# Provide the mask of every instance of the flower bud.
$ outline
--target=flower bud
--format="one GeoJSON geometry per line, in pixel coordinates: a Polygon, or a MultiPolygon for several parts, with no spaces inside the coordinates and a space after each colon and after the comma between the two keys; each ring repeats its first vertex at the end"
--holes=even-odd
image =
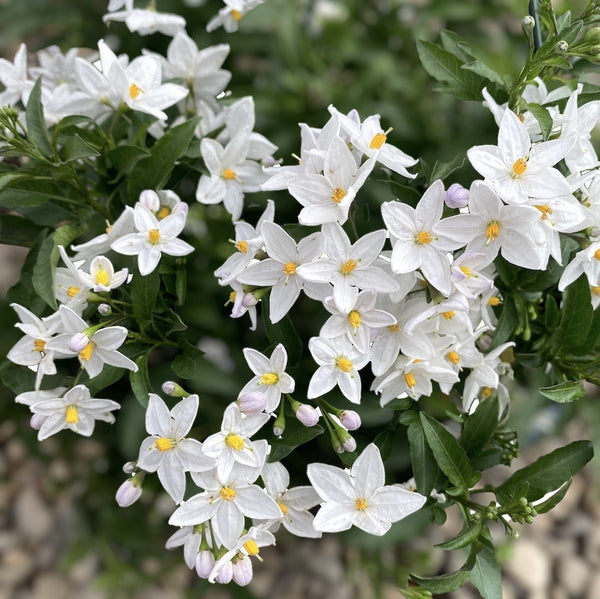
{"type": "Polygon", "coordinates": [[[222,567],[217,574],[215,578],[215,582],[222,584],[228,584],[232,580],[233,576],[233,567],[232,563],[228,560],[222,567]]]}
{"type": "Polygon", "coordinates": [[[33,414],[30,420],[30,424],[31,428],[35,430],[39,430],[48,417],[40,414],[33,414]]]}
{"type": "Polygon", "coordinates": [[[352,452],[356,450],[357,445],[355,439],[347,432],[339,427],[336,431],[338,437],[342,447],[342,451],[352,452]]]}
{"type": "Polygon", "coordinates": [[[243,298],[242,303],[245,308],[256,306],[259,300],[254,293],[246,293],[243,298]]]}
{"type": "Polygon", "coordinates": [[[554,47],[554,52],[557,54],[562,54],[566,53],[569,47],[568,43],[566,41],[562,40],[558,42],[557,42],[554,47]]]}
{"type": "Polygon", "coordinates": [[[267,401],[266,396],[262,391],[254,391],[253,392],[245,393],[239,396],[237,400],[237,404],[241,412],[247,415],[259,414],[265,410],[267,401]]]}
{"type": "Polygon", "coordinates": [[[133,474],[136,470],[136,463],[132,461],[129,461],[124,464],[122,468],[123,472],[129,474],[133,474]]]}
{"type": "Polygon", "coordinates": [[[129,478],[121,484],[116,493],[115,497],[117,504],[121,507],[128,507],[138,500],[142,493],[142,489],[141,485],[136,485],[133,478],[129,478]]]}
{"type": "Polygon", "coordinates": [[[83,332],[79,332],[72,336],[68,343],[68,347],[70,351],[77,353],[81,352],[88,344],[90,342],[90,338],[83,332]]]}
{"type": "Polygon", "coordinates": [[[215,558],[213,554],[210,550],[200,550],[196,556],[195,564],[197,573],[200,578],[207,580],[215,564],[215,558]]]}
{"type": "Polygon", "coordinates": [[[319,414],[317,410],[312,406],[305,404],[300,404],[297,409],[295,413],[297,418],[304,426],[309,427],[313,426],[317,424],[319,420],[319,414]]]}
{"type": "Polygon", "coordinates": [[[525,33],[527,33],[533,30],[535,26],[535,20],[531,15],[527,15],[522,19],[521,24],[522,28],[525,33]]]}
{"type": "Polygon", "coordinates": [[[600,27],[592,27],[586,31],[583,37],[584,40],[593,44],[597,44],[600,43],[600,27]]]}
{"type": "Polygon", "coordinates": [[[98,313],[102,316],[110,316],[112,313],[112,309],[110,305],[105,303],[100,303],[102,304],[99,304],[97,309],[98,313]]]}
{"type": "Polygon", "coordinates": [[[462,208],[468,205],[469,195],[469,191],[461,185],[457,183],[453,183],[446,192],[445,201],[446,205],[450,208],[462,208]]]}
{"type": "Polygon", "coordinates": [[[179,398],[188,397],[190,394],[186,391],[178,384],[172,381],[167,381],[162,384],[162,390],[165,394],[170,396],[179,398]]]}
{"type": "Polygon", "coordinates": [[[160,201],[157,193],[153,190],[148,190],[141,191],[139,198],[139,202],[145,207],[149,210],[154,213],[158,212],[160,208],[160,201]]]}
{"type": "Polygon", "coordinates": [[[349,430],[353,431],[359,429],[362,423],[360,417],[358,413],[352,410],[344,410],[340,416],[340,422],[349,430]]]}
{"type": "Polygon", "coordinates": [[[240,586],[244,586],[248,585],[251,581],[253,576],[253,569],[251,560],[248,556],[244,556],[232,565],[233,573],[233,581],[240,586]]]}

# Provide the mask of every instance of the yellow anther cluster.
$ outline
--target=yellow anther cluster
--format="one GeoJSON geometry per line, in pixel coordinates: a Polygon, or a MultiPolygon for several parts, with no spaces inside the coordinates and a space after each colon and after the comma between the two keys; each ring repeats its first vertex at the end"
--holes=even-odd
{"type": "Polygon", "coordinates": [[[69,405],[66,410],[66,422],[69,424],[77,424],[79,420],[78,411],[76,406],[74,405],[69,405]]]}
{"type": "Polygon", "coordinates": [[[236,249],[240,252],[243,253],[247,253],[248,249],[248,245],[247,241],[241,240],[235,244],[236,249]]]}
{"type": "Polygon", "coordinates": [[[336,366],[341,370],[346,373],[350,373],[353,368],[353,364],[349,359],[342,357],[338,357],[335,361],[336,366]]]}
{"type": "Polygon", "coordinates": [[[161,207],[157,214],[157,217],[160,221],[171,214],[171,209],[167,206],[161,206],[161,207]]]}
{"type": "Polygon", "coordinates": [[[355,501],[355,505],[358,510],[363,511],[367,508],[367,500],[364,498],[357,498],[355,501]]]}
{"type": "Polygon", "coordinates": [[[412,372],[408,372],[404,374],[404,379],[407,386],[412,389],[416,384],[416,380],[414,375],[412,372]]]}
{"type": "Polygon", "coordinates": [[[338,187],[333,190],[331,198],[333,202],[340,203],[342,199],[346,196],[346,193],[344,189],[338,187]]]}
{"type": "Polygon", "coordinates": [[[348,274],[353,271],[356,267],[357,266],[357,262],[353,259],[349,259],[342,265],[341,270],[342,274],[348,274]]]}
{"type": "Polygon", "coordinates": [[[448,321],[455,317],[455,311],[449,310],[451,311],[445,311],[440,314],[448,321]]]}
{"type": "Polygon", "coordinates": [[[148,236],[150,243],[155,244],[159,243],[160,237],[160,231],[157,229],[150,229],[148,232],[148,236]]]}
{"type": "Polygon", "coordinates": [[[277,503],[281,510],[284,515],[287,515],[288,511],[288,509],[286,505],[283,502],[279,501],[277,503]]]}
{"type": "Polygon", "coordinates": [[[527,159],[525,158],[520,158],[516,160],[512,166],[512,170],[515,176],[519,176],[523,174],[525,172],[527,168],[527,159]]]}
{"type": "Polygon", "coordinates": [[[44,340],[40,339],[35,339],[34,342],[34,350],[39,352],[43,352],[45,349],[46,342],[44,340]]]}
{"type": "Polygon", "coordinates": [[[451,351],[446,354],[446,357],[452,364],[457,365],[460,361],[460,357],[458,353],[454,351],[451,351]]]}
{"type": "Polygon", "coordinates": [[[142,92],[143,90],[138,86],[134,83],[131,83],[129,87],[129,94],[131,98],[135,100],[142,92]]]}
{"type": "Polygon", "coordinates": [[[225,441],[226,445],[237,451],[241,450],[245,447],[245,443],[243,439],[239,436],[231,433],[226,436],[225,441]]]}
{"type": "Polygon", "coordinates": [[[108,273],[104,268],[100,268],[96,271],[95,278],[96,284],[99,285],[107,286],[109,284],[109,280],[108,273]]]}
{"type": "Polygon", "coordinates": [[[92,355],[94,350],[94,346],[92,342],[90,342],[79,352],[79,356],[82,360],[87,361],[91,358],[92,355]]]}
{"type": "Polygon", "coordinates": [[[540,211],[542,220],[544,220],[548,219],[548,216],[553,212],[551,208],[547,205],[534,205],[535,208],[539,211],[540,211]]]}
{"type": "Polygon", "coordinates": [[[170,439],[166,437],[161,437],[156,440],[154,445],[159,451],[164,452],[173,449],[174,445],[171,439],[170,439]]]}
{"type": "Polygon", "coordinates": [[[380,149],[386,141],[387,140],[387,136],[382,132],[380,132],[375,135],[372,139],[369,145],[370,150],[371,149],[380,149]]]}
{"type": "Polygon", "coordinates": [[[499,235],[500,231],[500,227],[498,221],[493,221],[488,224],[486,231],[486,244],[489,244],[489,242],[496,239],[499,235]]]}
{"type": "Polygon", "coordinates": [[[225,500],[228,501],[232,501],[236,498],[237,494],[236,494],[235,490],[230,487],[225,486],[221,488],[220,493],[221,497],[225,500]]]}
{"type": "Polygon", "coordinates": [[[248,554],[249,555],[258,555],[259,551],[259,549],[256,543],[253,539],[248,539],[243,545],[244,548],[248,554]]]}
{"type": "Polygon", "coordinates": [[[261,376],[261,383],[265,385],[273,385],[278,383],[279,382],[279,378],[278,374],[274,373],[266,373],[261,376]]]}
{"type": "Polygon", "coordinates": [[[417,234],[415,242],[416,241],[417,244],[428,244],[432,242],[433,241],[433,237],[430,231],[422,231],[417,234]]]}
{"type": "Polygon", "coordinates": [[[354,330],[361,326],[361,317],[359,312],[355,310],[353,310],[349,313],[348,317],[350,324],[354,330]]]}
{"type": "Polygon", "coordinates": [[[283,271],[286,276],[288,276],[296,274],[296,265],[295,263],[289,262],[290,263],[286,263],[283,267],[283,271]]]}
{"type": "Polygon", "coordinates": [[[462,271],[466,278],[470,278],[472,277],[472,273],[471,269],[467,266],[461,266],[458,268],[462,271]]]}
{"type": "Polygon", "coordinates": [[[224,169],[222,172],[222,177],[227,180],[232,180],[236,179],[236,172],[231,169],[224,169]]]}
{"type": "Polygon", "coordinates": [[[71,298],[78,294],[80,290],[80,288],[75,286],[70,286],[67,291],[67,296],[71,298]]]}

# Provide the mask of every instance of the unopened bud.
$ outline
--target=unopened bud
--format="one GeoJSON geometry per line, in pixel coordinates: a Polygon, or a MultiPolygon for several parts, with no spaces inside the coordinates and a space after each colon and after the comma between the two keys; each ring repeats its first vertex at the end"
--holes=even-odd
{"type": "Polygon", "coordinates": [[[103,304],[99,304],[97,309],[98,313],[102,316],[110,316],[112,313],[112,309],[110,305],[105,303],[101,303],[103,304]]]}
{"type": "Polygon", "coordinates": [[[39,430],[44,423],[48,417],[40,414],[33,414],[30,420],[30,424],[31,428],[35,430],[39,430]]]}
{"type": "Polygon", "coordinates": [[[356,450],[357,445],[355,439],[348,433],[344,430],[339,427],[336,431],[337,435],[341,444],[342,450],[340,451],[352,452],[356,450]]]}
{"type": "Polygon", "coordinates": [[[167,381],[162,384],[162,391],[167,395],[174,397],[178,397],[182,398],[184,397],[188,397],[190,394],[181,387],[180,385],[173,381],[167,381]]]}
{"type": "Polygon", "coordinates": [[[300,404],[297,409],[295,413],[297,418],[304,426],[309,427],[315,426],[319,420],[319,412],[312,406],[305,404],[300,404]]]}
{"type": "Polygon", "coordinates": [[[130,462],[125,463],[122,468],[123,472],[129,474],[133,474],[136,470],[136,463],[132,461],[128,461],[130,462]]]}
{"type": "Polygon", "coordinates": [[[232,581],[233,575],[233,567],[232,563],[228,560],[221,568],[217,574],[215,578],[215,582],[222,584],[227,584],[232,581]]]}
{"type": "Polygon", "coordinates": [[[233,573],[233,581],[240,586],[247,586],[251,582],[253,575],[253,569],[251,560],[248,556],[244,556],[232,565],[233,573]]]}
{"type": "Polygon", "coordinates": [[[567,42],[563,40],[557,42],[554,47],[554,52],[557,54],[563,54],[568,51],[569,46],[567,42]]]}
{"type": "Polygon", "coordinates": [[[361,419],[358,413],[352,410],[344,410],[340,416],[340,422],[349,430],[353,431],[359,429],[361,426],[361,419]]]}
{"type": "Polygon", "coordinates": [[[141,485],[136,485],[133,478],[129,478],[121,484],[116,493],[115,497],[117,504],[121,507],[128,507],[137,501],[142,494],[142,489],[141,485]]]}
{"type": "Polygon", "coordinates": [[[213,568],[215,564],[215,558],[213,554],[210,550],[200,550],[196,556],[195,565],[198,576],[203,579],[208,579],[213,568]]]}
{"type": "Polygon", "coordinates": [[[247,415],[257,414],[262,412],[265,410],[267,401],[264,393],[260,391],[252,391],[254,392],[245,393],[239,396],[237,400],[237,404],[241,412],[247,415]]]}
{"type": "Polygon", "coordinates": [[[90,341],[89,337],[83,332],[79,332],[72,336],[68,343],[68,347],[70,351],[77,353],[81,352],[88,344],[90,341]]]}
{"type": "Polygon", "coordinates": [[[521,25],[524,32],[527,33],[533,30],[535,26],[535,19],[530,15],[524,16],[521,22],[521,25]]]}
{"type": "Polygon", "coordinates": [[[595,44],[600,43],[600,27],[592,27],[586,31],[583,37],[584,40],[595,44]]]}
{"type": "Polygon", "coordinates": [[[246,293],[243,298],[242,303],[245,308],[256,306],[259,300],[254,293],[246,293]]]}
{"type": "Polygon", "coordinates": [[[153,190],[148,190],[141,191],[139,198],[139,202],[145,207],[149,210],[154,213],[158,212],[160,208],[160,201],[157,193],[153,190]]]}
{"type": "Polygon", "coordinates": [[[445,198],[444,200],[446,205],[450,208],[462,208],[468,205],[469,195],[469,190],[465,188],[461,185],[457,183],[453,183],[446,192],[445,198]]]}

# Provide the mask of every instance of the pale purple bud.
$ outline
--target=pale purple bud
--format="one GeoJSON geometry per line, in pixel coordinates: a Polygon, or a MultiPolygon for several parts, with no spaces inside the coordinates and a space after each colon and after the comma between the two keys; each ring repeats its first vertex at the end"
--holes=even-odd
{"type": "Polygon", "coordinates": [[[469,195],[469,191],[461,185],[457,183],[453,183],[448,189],[446,193],[445,200],[445,204],[450,208],[462,208],[468,206],[469,195]]]}
{"type": "Polygon", "coordinates": [[[358,413],[352,410],[344,410],[340,416],[340,422],[349,430],[353,431],[359,429],[361,426],[361,419],[358,413]]]}
{"type": "Polygon", "coordinates": [[[162,391],[167,395],[174,397],[188,397],[190,394],[181,387],[180,385],[173,381],[167,381],[162,384],[162,391]]]}
{"type": "Polygon", "coordinates": [[[273,435],[276,437],[281,437],[285,429],[281,426],[276,423],[273,426],[273,435]]]}
{"type": "Polygon", "coordinates": [[[215,558],[213,554],[210,550],[200,550],[196,556],[196,571],[199,577],[203,579],[208,579],[211,572],[215,564],[215,558]]]}
{"type": "Polygon", "coordinates": [[[142,489],[141,485],[136,485],[131,478],[124,481],[117,490],[115,497],[117,504],[121,507],[128,507],[137,501],[142,494],[142,489]]]}
{"type": "Polygon", "coordinates": [[[187,216],[189,209],[189,205],[185,202],[178,202],[172,209],[172,214],[179,212],[182,212],[187,216]]]}
{"type": "Polygon", "coordinates": [[[254,306],[258,303],[259,299],[253,294],[255,293],[246,293],[243,298],[242,305],[247,308],[254,306]]]}
{"type": "Polygon", "coordinates": [[[108,316],[112,314],[112,310],[111,306],[105,303],[100,303],[102,304],[99,304],[97,309],[99,314],[102,316],[108,316]]]}
{"type": "Polygon", "coordinates": [[[253,569],[251,560],[248,556],[244,556],[232,565],[233,571],[233,581],[240,586],[247,586],[251,582],[253,575],[253,569]]]}
{"type": "Polygon", "coordinates": [[[241,412],[247,415],[262,413],[265,410],[267,401],[266,396],[262,391],[254,391],[253,392],[245,393],[237,398],[237,404],[241,412]]]}
{"type": "Polygon", "coordinates": [[[77,353],[81,352],[88,344],[90,341],[89,337],[83,332],[79,332],[72,336],[68,343],[68,347],[70,351],[77,353]]]}
{"type": "Polygon", "coordinates": [[[139,198],[139,202],[145,207],[149,210],[154,213],[158,212],[160,208],[160,201],[157,193],[153,190],[148,190],[141,191],[139,198]]]}
{"type": "Polygon", "coordinates": [[[35,430],[39,430],[48,417],[40,414],[33,414],[30,420],[30,424],[31,428],[35,430]]]}
{"type": "Polygon", "coordinates": [[[352,436],[349,436],[348,438],[343,441],[342,445],[345,451],[350,452],[352,452],[356,450],[357,444],[355,440],[352,436]]]}
{"type": "Polygon", "coordinates": [[[313,407],[309,405],[305,404],[301,404],[298,408],[295,413],[297,418],[304,426],[309,427],[316,425],[319,420],[319,414],[317,410],[313,407]]]}
{"type": "Polygon", "coordinates": [[[135,462],[131,461],[125,463],[122,468],[123,472],[128,474],[132,474],[136,471],[136,466],[135,462]]]}
{"type": "Polygon", "coordinates": [[[217,574],[215,578],[215,582],[222,584],[227,584],[232,581],[233,575],[233,568],[232,563],[228,560],[222,567],[217,574]]]}

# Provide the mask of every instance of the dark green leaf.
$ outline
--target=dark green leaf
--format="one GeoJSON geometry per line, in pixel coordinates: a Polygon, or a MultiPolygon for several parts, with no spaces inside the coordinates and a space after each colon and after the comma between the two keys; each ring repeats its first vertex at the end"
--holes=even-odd
{"type": "Polygon", "coordinates": [[[136,272],[133,277],[130,285],[132,306],[134,315],[141,328],[145,328],[152,321],[154,309],[158,295],[160,286],[160,277],[157,269],[148,275],[144,276],[136,272]]]}
{"type": "Polygon", "coordinates": [[[135,362],[138,367],[137,372],[131,371],[129,377],[132,390],[137,400],[143,407],[147,407],[149,399],[148,394],[151,388],[148,375],[148,354],[143,354],[136,359],[135,362]]]}
{"type": "Polygon", "coordinates": [[[410,578],[421,586],[435,594],[449,593],[463,586],[469,577],[470,569],[461,569],[453,573],[430,577],[419,577],[412,574],[410,578]]]}
{"type": "Polygon", "coordinates": [[[150,156],[150,153],[147,149],[136,146],[120,146],[109,151],[106,155],[106,158],[111,162],[113,167],[120,173],[125,174],[129,172],[139,161],[150,156]]]}
{"type": "Polygon", "coordinates": [[[562,318],[554,336],[554,341],[557,353],[562,354],[576,350],[586,339],[591,325],[593,314],[589,282],[585,275],[581,275],[577,280],[567,287],[561,307],[562,318]]]}
{"type": "Polygon", "coordinates": [[[458,154],[452,161],[444,162],[436,161],[433,167],[429,180],[430,184],[439,179],[443,180],[451,174],[464,166],[467,157],[463,154],[458,154]]]}
{"type": "Polygon", "coordinates": [[[0,243],[8,245],[15,245],[27,247],[31,247],[37,237],[43,230],[43,228],[22,217],[8,214],[0,216],[0,243]]]}
{"type": "Polygon", "coordinates": [[[99,156],[100,154],[97,150],[87,143],[78,135],[74,135],[69,137],[62,150],[61,155],[63,162],[67,163],[73,161],[86,158],[91,158],[99,156]]]}
{"type": "Polygon", "coordinates": [[[486,79],[502,87],[504,86],[504,82],[502,78],[499,74],[484,63],[477,59],[463,65],[462,68],[469,70],[486,79]]]}
{"type": "Polygon", "coordinates": [[[275,462],[280,460],[287,456],[297,447],[309,441],[325,431],[319,424],[312,427],[304,427],[293,415],[286,418],[285,430],[281,438],[274,438],[270,441],[271,445],[271,451],[268,458],[268,462],[275,462]]]}
{"type": "Polygon", "coordinates": [[[480,535],[483,525],[481,520],[480,520],[471,526],[468,526],[461,531],[456,537],[446,542],[434,545],[436,548],[444,550],[453,550],[465,547],[475,541],[480,535]]]}
{"type": "Polygon", "coordinates": [[[479,478],[479,474],[473,470],[463,449],[445,427],[422,411],[420,417],[427,442],[431,449],[439,467],[453,485],[464,491],[470,488],[479,478]]]}
{"type": "Polygon", "coordinates": [[[563,499],[571,485],[572,479],[569,479],[568,481],[546,500],[535,505],[535,509],[538,514],[546,513],[552,509],[563,499]]]}
{"type": "Polygon", "coordinates": [[[58,259],[58,252],[55,253],[55,245],[53,235],[48,235],[41,246],[38,256],[38,260],[33,269],[32,278],[32,283],[34,288],[41,298],[52,308],[56,311],[57,307],[55,292],[55,270],[58,259]]]}
{"type": "Polygon", "coordinates": [[[539,104],[533,103],[528,103],[528,108],[538,122],[540,126],[544,140],[548,139],[551,133],[553,125],[553,120],[548,110],[539,104]]]}
{"type": "Polygon", "coordinates": [[[462,38],[455,32],[448,30],[443,30],[440,34],[440,39],[445,50],[458,58],[461,62],[466,63],[470,62],[474,58],[468,45],[463,38],[462,38]]]}
{"type": "Polygon", "coordinates": [[[30,139],[36,146],[43,156],[49,157],[53,157],[54,153],[48,132],[46,127],[41,99],[41,76],[36,82],[30,94],[26,109],[27,134],[30,139]]]}
{"type": "Polygon", "coordinates": [[[558,324],[560,320],[560,314],[556,300],[553,295],[546,295],[546,300],[544,305],[545,309],[544,314],[544,319],[545,325],[547,330],[552,331],[558,324]]]}
{"type": "Polygon", "coordinates": [[[263,299],[261,303],[263,312],[263,320],[267,336],[270,342],[274,344],[282,343],[286,349],[290,366],[297,366],[302,358],[303,349],[303,345],[290,317],[287,315],[275,324],[271,323],[269,315],[268,300],[263,299]]]}
{"type": "Polygon", "coordinates": [[[15,395],[24,392],[30,391],[34,389],[35,379],[35,374],[25,366],[15,364],[6,359],[4,359],[0,364],[0,381],[7,387],[12,390],[15,395]]]}
{"type": "Polygon", "coordinates": [[[464,423],[459,442],[469,457],[473,457],[478,456],[493,435],[498,423],[498,399],[496,394],[479,403],[475,412],[467,417],[464,423]]]}
{"type": "Polygon", "coordinates": [[[431,492],[440,473],[440,472],[433,453],[426,440],[421,422],[418,418],[415,422],[408,427],[407,432],[408,439],[410,446],[410,454],[413,473],[418,491],[427,497],[431,492]]]}
{"type": "Polygon", "coordinates": [[[507,294],[505,298],[501,313],[499,317],[489,350],[495,349],[510,338],[518,322],[517,312],[514,300],[512,296],[507,294]]]}
{"type": "Polygon", "coordinates": [[[188,342],[186,342],[183,348],[183,353],[176,357],[171,364],[171,368],[176,375],[184,379],[189,379],[194,377],[198,371],[200,364],[203,359],[203,352],[194,345],[188,342]]]}
{"type": "Polygon", "coordinates": [[[89,380],[86,384],[90,390],[92,397],[97,396],[100,391],[116,382],[122,378],[126,371],[123,368],[112,366],[105,364],[101,372],[101,373],[89,380]]]}
{"type": "Polygon", "coordinates": [[[539,393],[557,403],[565,403],[574,401],[583,398],[585,394],[585,392],[582,381],[566,381],[550,387],[545,387],[539,388],[539,393]]]}
{"type": "Polygon", "coordinates": [[[497,447],[493,447],[485,450],[478,456],[470,460],[473,468],[477,471],[481,471],[486,470],[500,464],[502,462],[503,450],[497,447]]]}
{"type": "Polygon", "coordinates": [[[572,352],[576,355],[584,355],[593,351],[596,347],[600,338],[600,309],[596,309],[593,313],[592,321],[584,341],[572,352]]]}
{"type": "Polygon", "coordinates": [[[555,490],[568,481],[593,457],[593,449],[590,441],[577,441],[541,457],[533,463],[519,470],[507,479],[503,484],[496,488],[496,495],[501,503],[507,503],[515,498],[515,493],[519,492],[526,482],[529,486],[526,497],[530,501],[535,501],[547,493],[555,490]]]}
{"type": "Polygon", "coordinates": [[[496,559],[493,548],[486,547],[477,554],[473,568],[470,575],[471,581],[480,592],[482,599],[502,599],[501,569],[496,559]]]}
{"type": "Polygon", "coordinates": [[[185,302],[186,295],[187,289],[187,271],[183,267],[178,267],[176,271],[176,292],[178,303],[182,306],[185,302]]]}

